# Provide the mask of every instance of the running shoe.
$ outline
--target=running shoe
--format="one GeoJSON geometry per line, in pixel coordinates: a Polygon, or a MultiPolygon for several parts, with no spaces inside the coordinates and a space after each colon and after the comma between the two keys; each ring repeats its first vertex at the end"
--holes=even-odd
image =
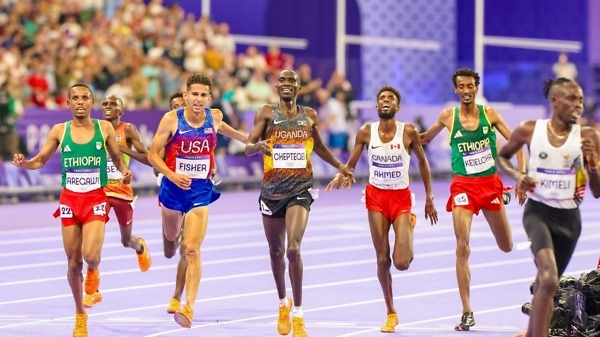
{"type": "Polygon", "coordinates": [[[88,317],[86,313],[82,314],[76,314],[75,319],[75,325],[73,331],[73,337],[86,337],[88,336],[87,327],[87,317],[88,317]]]}
{"type": "Polygon", "coordinates": [[[305,325],[304,318],[302,317],[293,317],[293,337],[308,337],[307,333],[305,329],[305,325]]]}
{"type": "Polygon", "coordinates": [[[292,300],[286,297],[288,305],[280,305],[279,310],[279,316],[277,324],[278,333],[282,335],[288,335],[292,329],[292,323],[290,319],[290,313],[292,306],[292,300]]]}
{"type": "Polygon", "coordinates": [[[91,295],[85,295],[83,299],[83,306],[87,308],[91,308],[92,307],[96,304],[102,301],[102,294],[98,291],[91,295]]]}
{"type": "Polygon", "coordinates": [[[391,333],[395,332],[395,328],[398,324],[399,323],[398,318],[396,313],[392,313],[394,314],[389,314],[388,313],[386,322],[384,326],[382,326],[380,331],[384,333],[391,333]]]}
{"type": "Polygon", "coordinates": [[[414,228],[416,226],[417,222],[417,215],[414,213],[410,213],[410,218],[411,224],[414,228]]]}
{"type": "Polygon", "coordinates": [[[150,268],[152,260],[151,257],[150,253],[144,239],[140,238],[138,238],[138,242],[143,248],[143,252],[141,253],[137,253],[138,264],[140,269],[142,272],[146,272],[150,268]]]}
{"type": "Polygon", "coordinates": [[[506,205],[510,203],[512,197],[510,191],[512,190],[512,186],[507,186],[503,188],[505,189],[504,190],[502,195],[502,199],[505,206],[506,205]]]}
{"type": "Polygon", "coordinates": [[[192,324],[193,311],[186,303],[181,311],[177,311],[174,315],[174,318],[177,323],[182,327],[187,328],[191,328],[192,324]]]}
{"type": "Polygon", "coordinates": [[[171,314],[175,314],[177,312],[181,311],[181,304],[179,299],[175,298],[171,298],[170,303],[167,309],[167,313],[171,314]]]}
{"type": "Polygon", "coordinates": [[[86,294],[91,295],[95,293],[98,290],[100,282],[99,269],[99,267],[92,271],[88,267],[86,277],[84,282],[84,286],[86,294]]]}
{"type": "Polygon", "coordinates": [[[455,330],[458,331],[469,331],[471,327],[475,325],[474,317],[472,312],[468,313],[464,313],[462,314],[460,322],[455,326],[455,330]]]}

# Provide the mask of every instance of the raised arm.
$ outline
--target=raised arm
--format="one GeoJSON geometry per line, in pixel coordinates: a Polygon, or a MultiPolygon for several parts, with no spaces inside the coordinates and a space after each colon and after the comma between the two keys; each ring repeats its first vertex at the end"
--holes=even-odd
{"type": "Polygon", "coordinates": [[[432,124],[428,130],[420,134],[420,138],[421,144],[429,144],[444,128],[451,129],[452,117],[452,109],[444,109],[440,114],[437,120],[432,124]]]}
{"type": "Polygon", "coordinates": [[[29,160],[26,160],[23,154],[15,154],[13,157],[13,163],[15,166],[24,168],[30,170],[35,170],[43,167],[56,151],[60,143],[61,138],[65,128],[65,124],[61,123],[53,126],[49,133],[47,138],[39,153],[29,160]]]}

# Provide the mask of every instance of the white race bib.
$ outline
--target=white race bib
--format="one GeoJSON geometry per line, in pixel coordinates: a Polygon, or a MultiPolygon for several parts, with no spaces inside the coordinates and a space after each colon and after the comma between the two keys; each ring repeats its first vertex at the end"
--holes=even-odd
{"type": "Polygon", "coordinates": [[[402,185],[402,172],[404,163],[400,162],[384,163],[373,161],[371,168],[371,176],[372,176],[374,185],[380,188],[385,188],[385,187],[394,189],[402,185]]]}
{"type": "Polygon", "coordinates": [[[73,218],[73,214],[72,210],[69,206],[64,204],[60,204],[59,207],[60,214],[60,218],[73,218]]]}
{"type": "Polygon", "coordinates": [[[117,169],[112,160],[112,158],[107,158],[107,176],[109,180],[118,180],[123,179],[123,176],[121,172],[117,169]]]}
{"type": "Polygon", "coordinates": [[[94,168],[92,169],[68,169],[66,172],[66,182],[65,187],[69,190],[75,192],[86,192],[101,188],[100,175],[100,168],[94,168]]]}
{"type": "Polygon", "coordinates": [[[547,199],[564,200],[568,200],[573,199],[575,189],[576,177],[576,169],[552,169],[538,168],[533,176],[539,181],[535,188],[535,193],[547,199]]]}
{"type": "Polygon", "coordinates": [[[193,179],[207,179],[209,175],[210,171],[210,155],[200,155],[196,156],[184,155],[180,155],[176,157],[176,173],[183,174],[188,176],[193,179]]]}
{"type": "Polygon", "coordinates": [[[483,172],[493,167],[495,163],[490,147],[486,145],[486,147],[473,151],[463,152],[462,156],[465,168],[467,174],[474,174],[478,173],[483,172]]]}
{"type": "Polygon", "coordinates": [[[298,169],[302,169],[306,168],[307,164],[307,158],[305,144],[273,144],[273,152],[272,156],[273,160],[273,168],[298,169]]]}

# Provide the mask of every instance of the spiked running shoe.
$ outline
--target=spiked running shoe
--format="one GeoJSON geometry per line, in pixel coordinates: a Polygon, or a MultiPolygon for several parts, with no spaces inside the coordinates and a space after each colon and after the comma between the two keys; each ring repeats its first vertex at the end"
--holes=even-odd
{"type": "Polygon", "coordinates": [[[150,253],[144,239],[140,238],[138,238],[138,242],[143,248],[143,252],[141,253],[137,253],[138,264],[140,269],[142,272],[146,272],[150,267],[152,262],[150,253]]]}
{"type": "Polygon", "coordinates": [[[84,283],[84,287],[86,294],[91,295],[95,293],[98,290],[100,281],[99,271],[99,267],[92,271],[88,267],[86,277],[84,283]]]}
{"type": "Polygon", "coordinates": [[[177,311],[174,315],[174,320],[182,327],[187,328],[191,328],[192,324],[193,311],[186,303],[181,311],[177,311]]]}
{"type": "Polygon", "coordinates": [[[279,316],[277,324],[277,329],[279,334],[284,335],[288,335],[292,329],[292,323],[290,319],[290,313],[292,306],[292,300],[286,296],[287,305],[280,305],[279,310],[279,316]]]}
{"type": "Polygon", "coordinates": [[[167,309],[167,313],[172,314],[174,314],[181,311],[181,304],[179,299],[175,298],[171,298],[169,305],[167,309]]]}
{"type": "Polygon", "coordinates": [[[84,313],[85,314],[76,314],[75,319],[75,325],[73,331],[73,337],[88,337],[87,326],[87,320],[88,316],[84,313]]]}
{"type": "Polygon", "coordinates": [[[302,317],[293,317],[293,337],[308,337],[308,335],[305,329],[305,325],[304,318],[302,317]]]}
{"type": "Polygon", "coordinates": [[[460,322],[455,326],[455,330],[458,331],[469,331],[471,327],[475,325],[474,317],[472,312],[468,313],[464,313],[462,314],[460,322]]]}
{"type": "Polygon", "coordinates": [[[398,318],[396,313],[392,313],[394,314],[389,314],[387,315],[387,319],[385,325],[382,326],[380,331],[384,333],[391,333],[395,332],[395,328],[398,324],[399,323],[398,318]]]}
{"type": "Polygon", "coordinates": [[[102,301],[102,294],[98,291],[91,295],[85,295],[83,299],[83,306],[86,308],[90,308],[94,306],[96,304],[102,301]]]}

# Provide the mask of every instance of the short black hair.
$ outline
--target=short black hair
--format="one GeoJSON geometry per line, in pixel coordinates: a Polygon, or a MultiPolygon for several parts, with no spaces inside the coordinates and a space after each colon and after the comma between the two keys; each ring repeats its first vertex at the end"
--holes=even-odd
{"type": "Polygon", "coordinates": [[[473,77],[475,80],[475,86],[478,87],[480,83],[480,75],[472,69],[468,68],[459,68],[452,76],[452,80],[455,88],[457,87],[457,83],[456,81],[458,76],[469,77],[473,77]]]}
{"type": "Polygon", "coordinates": [[[183,94],[181,92],[177,92],[173,94],[172,94],[169,99],[169,103],[170,102],[176,98],[183,98],[183,94]]]}
{"type": "Polygon", "coordinates": [[[69,100],[71,96],[70,95],[72,89],[76,87],[84,87],[88,89],[93,99],[92,89],[86,84],[82,83],[76,83],[72,85],[69,90],[68,96],[69,100]]]}
{"type": "Polygon", "coordinates": [[[573,82],[572,80],[564,77],[560,77],[555,79],[550,78],[544,81],[543,84],[543,94],[546,99],[550,98],[549,97],[550,91],[553,86],[557,85],[561,85],[565,83],[569,83],[573,82]]]}
{"type": "Polygon", "coordinates": [[[389,91],[393,93],[397,98],[399,105],[401,101],[401,95],[399,91],[393,87],[388,85],[381,87],[378,91],[376,96],[376,100],[377,100],[381,93],[385,91],[389,91]]]}
{"type": "Polygon", "coordinates": [[[186,83],[186,88],[188,91],[192,84],[200,84],[207,85],[209,89],[209,93],[211,91],[212,87],[212,80],[207,76],[203,74],[196,73],[189,76],[186,83]]]}

